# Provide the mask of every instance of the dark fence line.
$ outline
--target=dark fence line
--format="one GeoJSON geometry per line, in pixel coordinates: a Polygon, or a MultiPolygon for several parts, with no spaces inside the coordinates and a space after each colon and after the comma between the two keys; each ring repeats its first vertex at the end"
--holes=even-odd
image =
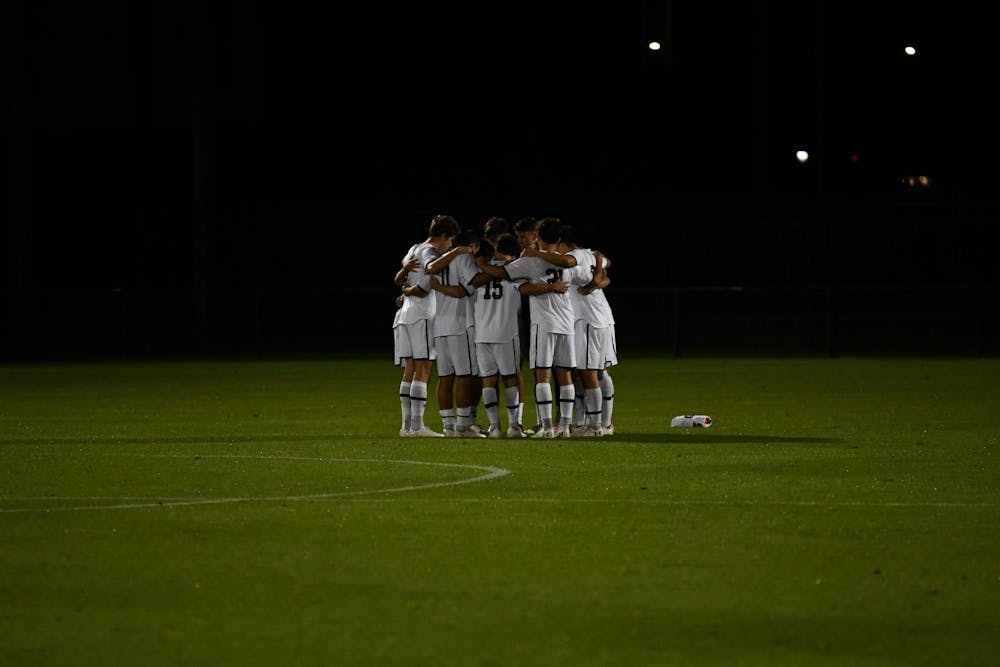
{"type": "MultiPolygon", "coordinates": [[[[391,353],[395,290],[370,286],[362,287],[266,288],[48,288],[3,289],[8,321],[2,333],[4,359],[18,359],[99,356],[123,357],[168,354],[227,354],[340,353],[354,351],[383,351],[388,360],[391,353]]],[[[648,348],[679,356],[699,352],[837,354],[912,352],[990,355],[1000,350],[1000,284],[926,284],[922,285],[793,285],[634,287],[614,286],[608,293],[615,314],[618,343],[622,349],[648,348]]]]}

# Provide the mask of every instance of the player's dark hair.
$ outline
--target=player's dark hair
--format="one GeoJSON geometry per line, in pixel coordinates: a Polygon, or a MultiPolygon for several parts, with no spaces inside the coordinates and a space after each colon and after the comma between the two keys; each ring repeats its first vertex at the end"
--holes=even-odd
{"type": "Polygon", "coordinates": [[[459,234],[460,228],[455,219],[448,215],[439,214],[432,219],[429,231],[429,236],[434,237],[438,237],[443,236],[447,238],[453,238],[459,234]]]}
{"type": "Polygon", "coordinates": [[[504,217],[491,217],[486,222],[484,226],[484,237],[502,234],[509,232],[509,223],[504,217]]]}
{"type": "Polygon", "coordinates": [[[540,239],[546,243],[551,244],[557,243],[560,239],[560,233],[562,225],[561,221],[557,218],[553,217],[546,217],[539,221],[537,229],[540,239]]]}
{"type": "Polygon", "coordinates": [[[575,229],[572,225],[566,224],[561,226],[559,233],[561,242],[569,246],[577,246],[576,233],[575,229]]]}
{"type": "Polygon", "coordinates": [[[497,240],[496,249],[501,254],[515,257],[519,255],[521,251],[521,249],[516,237],[509,233],[507,233],[500,236],[497,240]]]}
{"type": "Polygon", "coordinates": [[[481,257],[488,260],[493,258],[494,252],[494,247],[488,240],[482,239],[475,254],[476,257],[481,257]]]}
{"type": "Polygon", "coordinates": [[[461,246],[469,246],[477,244],[480,242],[480,236],[475,230],[469,229],[463,229],[455,238],[454,245],[461,246]]]}
{"type": "Polygon", "coordinates": [[[533,232],[537,231],[537,227],[538,221],[532,217],[525,217],[520,219],[515,223],[514,228],[515,232],[533,232]]]}

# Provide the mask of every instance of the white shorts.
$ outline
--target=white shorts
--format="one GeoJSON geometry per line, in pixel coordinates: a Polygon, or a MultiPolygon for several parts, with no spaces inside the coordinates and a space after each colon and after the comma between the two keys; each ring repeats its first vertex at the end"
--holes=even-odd
{"type": "Polygon", "coordinates": [[[399,330],[398,341],[397,358],[404,359],[411,358],[415,360],[433,360],[435,356],[433,342],[433,325],[429,320],[423,319],[411,324],[401,324],[396,328],[399,330]]]}
{"type": "Polygon", "coordinates": [[[479,369],[479,375],[484,378],[500,375],[506,377],[516,375],[520,369],[520,340],[515,338],[508,343],[476,343],[476,351],[479,369]]]}
{"type": "Polygon", "coordinates": [[[461,334],[435,337],[434,346],[437,353],[437,369],[439,377],[453,375],[468,376],[478,372],[473,334],[475,333],[471,329],[461,334]]]}
{"type": "Polygon", "coordinates": [[[610,330],[610,341],[605,362],[605,367],[615,366],[619,363],[617,352],[617,347],[615,333],[615,325],[611,324],[609,328],[610,330]]]}
{"type": "Polygon", "coordinates": [[[551,333],[540,329],[537,324],[532,324],[529,357],[529,364],[532,369],[558,367],[571,369],[576,367],[576,361],[574,339],[574,334],[551,333]]]}
{"type": "Polygon", "coordinates": [[[397,366],[404,366],[405,360],[402,355],[402,350],[401,341],[402,333],[399,326],[397,325],[393,327],[394,349],[394,364],[397,366]]]}
{"type": "Polygon", "coordinates": [[[613,331],[611,327],[595,328],[584,320],[575,320],[575,335],[576,357],[580,369],[593,370],[602,370],[606,367],[608,359],[611,355],[613,331]]]}

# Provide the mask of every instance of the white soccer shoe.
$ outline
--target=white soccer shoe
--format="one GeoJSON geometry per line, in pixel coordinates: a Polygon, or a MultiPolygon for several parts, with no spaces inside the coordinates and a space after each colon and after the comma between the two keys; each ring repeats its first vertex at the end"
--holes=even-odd
{"type": "Polygon", "coordinates": [[[411,437],[411,431],[407,428],[401,428],[399,432],[399,436],[402,437],[411,437]]]}
{"type": "Polygon", "coordinates": [[[535,425],[523,430],[525,435],[529,437],[533,437],[535,433],[539,431],[543,428],[541,423],[534,424],[535,425]]]}
{"type": "Polygon", "coordinates": [[[441,438],[445,437],[443,433],[439,433],[434,431],[425,425],[418,429],[410,431],[410,437],[429,438],[441,438]]]}
{"type": "Polygon", "coordinates": [[[711,418],[707,415],[680,415],[673,418],[671,422],[671,427],[676,428],[709,428],[712,424],[711,418]]]}
{"type": "Polygon", "coordinates": [[[500,427],[496,426],[491,426],[486,437],[490,439],[497,439],[501,438],[501,431],[500,427]]]}
{"type": "Polygon", "coordinates": [[[551,427],[546,428],[541,426],[539,429],[535,431],[530,437],[533,439],[550,439],[556,437],[555,433],[551,427]]]}
{"type": "Polygon", "coordinates": [[[515,425],[508,428],[507,433],[507,437],[510,438],[520,439],[525,437],[525,434],[523,430],[520,426],[515,425]]]}
{"type": "Polygon", "coordinates": [[[585,437],[600,437],[605,435],[604,431],[602,427],[590,424],[592,425],[587,425],[574,430],[574,436],[585,437]]]}
{"type": "Polygon", "coordinates": [[[480,433],[475,431],[470,428],[457,428],[454,437],[466,439],[484,439],[487,437],[486,434],[480,433]]]}

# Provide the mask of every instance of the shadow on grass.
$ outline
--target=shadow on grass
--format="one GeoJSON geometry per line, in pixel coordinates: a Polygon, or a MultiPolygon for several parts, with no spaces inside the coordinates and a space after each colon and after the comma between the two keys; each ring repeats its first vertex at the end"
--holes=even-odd
{"type": "Polygon", "coordinates": [[[650,433],[638,434],[618,433],[607,440],[612,441],[620,440],[632,442],[674,444],[765,444],[776,443],[830,444],[846,442],[842,439],[834,438],[799,436],[741,435],[711,434],[700,430],[695,433],[650,433]]]}
{"type": "MultiPolygon", "coordinates": [[[[0,439],[0,446],[63,445],[71,446],[102,445],[210,444],[221,445],[268,443],[295,443],[364,441],[390,439],[399,439],[395,433],[375,434],[332,434],[262,434],[258,435],[155,436],[130,437],[126,436],[68,438],[34,438],[0,439]]],[[[701,430],[697,432],[671,433],[619,433],[609,438],[572,438],[578,442],[602,442],[606,443],[623,442],[673,444],[777,444],[783,443],[826,444],[844,443],[843,439],[801,436],[743,435],[714,434],[701,430]]]]}

